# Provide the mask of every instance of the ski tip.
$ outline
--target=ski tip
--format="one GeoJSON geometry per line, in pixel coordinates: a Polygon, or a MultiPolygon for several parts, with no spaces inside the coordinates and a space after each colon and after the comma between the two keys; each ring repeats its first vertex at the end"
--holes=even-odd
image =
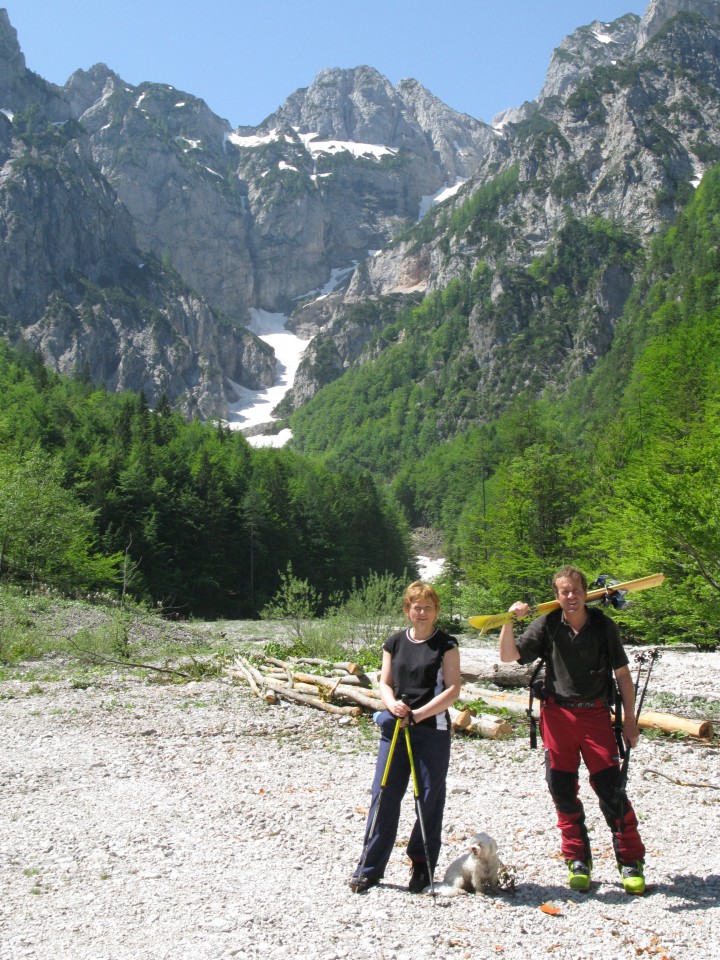
{"type": "Polygon", "coordinates": [[[503,626],[504,624],[513,620],[512,614],[505,614],[495,615],[473,616],[468,619],[469,625],[483,633],[503,626]]]}

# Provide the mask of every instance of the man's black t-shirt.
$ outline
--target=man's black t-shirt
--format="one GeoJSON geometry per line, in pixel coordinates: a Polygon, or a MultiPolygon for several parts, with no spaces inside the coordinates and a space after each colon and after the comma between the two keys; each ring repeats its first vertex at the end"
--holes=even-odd
{"type": "Polygon", "coordinates": [[[519,662],[525,665],[541,657],[546,656],[545,694],[559,698],[586,701],[607,698],[609,673],[629,663],[621,641],[616,623],[596,608],[587,608],[588,618],[582,629],[575,635],[559,610],[536,618],[516,641],[520,653],[519,662]]]}

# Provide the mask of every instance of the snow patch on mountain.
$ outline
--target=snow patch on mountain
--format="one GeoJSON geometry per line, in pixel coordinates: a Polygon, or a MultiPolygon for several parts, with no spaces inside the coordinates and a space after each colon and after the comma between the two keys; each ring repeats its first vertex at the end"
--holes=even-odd
{"type": "MultiPolygon", "coordinates": [[[[280,313],[272,313],[259,309],[252,309],[250,329],[263,341],[273,348],[276,358],[276,377],[273,386],[259,391],[253,391],[231,381],[232,386],[239,400],[228,407],[227,425],[232,429],[244,430],[271,422],[273,410],[291,387],[302,355],[310,340],[299,337],[286,328],[287,317],[280,313]]],[[[274,435],[250,437],[249,442],[256,446],[282,446],[290,437],[290,430],[274,435]]]]}

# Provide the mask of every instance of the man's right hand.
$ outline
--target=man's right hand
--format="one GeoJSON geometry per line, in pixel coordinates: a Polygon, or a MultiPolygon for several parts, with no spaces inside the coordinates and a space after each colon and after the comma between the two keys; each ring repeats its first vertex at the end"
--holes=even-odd
{"type": "Polygon", "coordinates": [[[530,606],[528,604],[521,601],[516,601],[508,610],[508,612],[513,613],[517,619],[522,619],[527,616],[530,610],[530,606]]]}

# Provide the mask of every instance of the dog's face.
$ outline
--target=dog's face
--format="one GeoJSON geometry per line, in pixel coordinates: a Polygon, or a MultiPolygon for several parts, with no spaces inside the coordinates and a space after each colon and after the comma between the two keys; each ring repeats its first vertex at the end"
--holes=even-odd
{"type": "Polygon", "coordinates": [[[480,833],[475,836],[471,849],[472,854],[480,859],[488,859],[495,856],[497,852],[497,844],[495,840],[486,833],[480,833]]]}

